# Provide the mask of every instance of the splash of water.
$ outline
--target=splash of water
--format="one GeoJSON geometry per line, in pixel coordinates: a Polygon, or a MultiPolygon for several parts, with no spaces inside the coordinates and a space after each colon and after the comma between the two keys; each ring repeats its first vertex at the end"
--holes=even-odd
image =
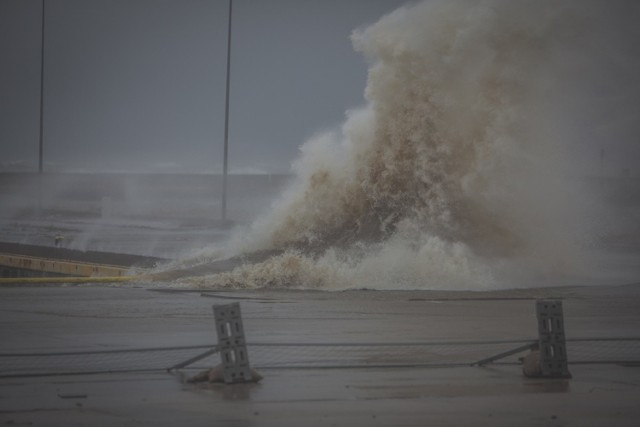
{"type": "Polygon", "coordinates": [[[560,119],[562,108],[584,88],[580,85],[566,86],[586,58],[577,47],[584,38],[594,4],[547,1],[429,1],[398,9],[371,26],[352,33],[353,46],[370,60],[365,108],[348,112],[342,130],[316,136],[301,147],[301,156],[294,165],[296,181],[251,229],[238,235],[218,254],[227,256],[266,250],[280,250],[278,254],[261,263],[242,266],[230,272],[188,281],[192,284],[232,288],[283,287],[335,289],[357,288],[454,289],[482,289],[524,286],[543,277],[573,274],[583,269],[586,257],[583,251],[586,197],[572,178],[570,113],[560,119]]]}

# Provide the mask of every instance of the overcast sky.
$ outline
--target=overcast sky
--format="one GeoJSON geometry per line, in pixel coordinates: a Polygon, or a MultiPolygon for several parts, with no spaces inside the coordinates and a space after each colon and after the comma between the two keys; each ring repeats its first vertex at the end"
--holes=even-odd
{"type": "MultiPolygon", "coordinates": [[[[228,0],[45,0],[44,156],[45,170],[101,170],[208,172],[219,171],[222,165],[228,0]]],[[[342,123],[346,110],[364,104],[367,62],[353,50],[349,37],[354,28],[372,23],[404,2],[393,0],[233,0],[229,166],[236,171],[260,170],[286,173],[301,144],[313,134],[342,123]]],[[[0,163],[23,161],[29,170],[37,170],[40,90],[41,0],[0,0],[0,145],[3,154],[0,163]]]]}
{"type": "MultiPolygon", "coordinates": [[[[45,0],[44,143],[45,171],[220,172],[222,168],[228,0],[45,0]]],[[[406,2],[399,0],[234,0],[231,73],[230,166],[232,172],[288,172],[301,144],[316,133],[341,125],[347,109],[363,105],[367,71],[366,59],[354,51],[349,37],[354,29],[373,23],[406,2]]],[[[606,121],[596,132],[582,121],[575,134],[590,142],[584,154],[590,171],[599,164],[599,153],[606,147],[605,159],[614,171],[625,169],[637,171],[640,160],[640,76],[640,33],[636,24],[639,9],[633,1],[602,2],[613,12],[599,20],[613,31],[603,31],[602,57],[615,66],[596,75],[593,86],[604,86],[609,101],[586,102],[595,112],[591,120],[606,121]],[[636,11],[627,18],[620,11],[636,11]]],[[[42,0],[0,0],[0,170],[17,161],[23,170],[37,171],[38,161],[42,0]]],[[[607,68],[595,57],[590,68],[607,68]]],[[[585,4],[578,1],[571,3],[579,9],[585,4]]]]}

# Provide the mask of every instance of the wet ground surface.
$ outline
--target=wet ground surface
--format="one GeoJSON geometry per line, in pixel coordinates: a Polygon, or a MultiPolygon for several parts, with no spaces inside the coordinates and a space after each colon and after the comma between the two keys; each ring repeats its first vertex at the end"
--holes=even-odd
{"type": "Polygon", "coordinates": [[[609,366],[582,366],[573,369],[575,380],[528,380],[519,378],[511,368],[476,368],[367,370],[347,372],[270,370],[261,384],[205,387],[188,386],[168,374],[104,375],[87,378],[56,378],[28,379],[0,384],[3,395],[10,391],[11,396],[3,398],[0,419],[5,425],[64,426],[176,426],[381,426],[468,425],[597,426],[636,426],[638,417],[638,369],[609,366]]]}
{"type": "MultiPolygon", "coordinates": [[[[262,383],[249,385],[190,385],[183,379],[197,372],[196,368],[170,373],[160,369],[123,373],[8,377],[5,364],[0,380],[0,422],[4,425],[98,425],[333,426],[510,425],[636,425],[640,412],[640,366],[636,364],[569,364],[574,379],[526,379],[517,365],[434,367],[320,367],[296,368],[297,352],[283,352],[274,363],[264,363],[262,383]]],[[[6,287],[0,289],[1,353],[39,353],[208,344],[215,342],[211,304],[241,303],[248,342],[270,343],[352,343],[524,339],[536,336],[535,298],[559,298],[564,302],[567,337],[637,337],[640,324],[640,286],[555,288],[492,292],[364,291],[334,292],[287,291],[217,292],[176,292],[153,284],[142,287],[65,286],[59,287],[6,287]]],[[[250,348],[250,358],[259,364],[261,347],[250,348]]],[[[106,357],[101,368],[109,369],[111,361],[106,357]]],[[[604,358],[616,358],[615,349],[604,358]]],[[[316,362],[326,356],[314,354],[316,362]]]]}

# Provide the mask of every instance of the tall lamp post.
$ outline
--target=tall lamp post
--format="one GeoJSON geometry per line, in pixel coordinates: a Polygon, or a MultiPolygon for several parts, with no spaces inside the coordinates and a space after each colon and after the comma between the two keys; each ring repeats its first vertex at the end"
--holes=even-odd
{"type": "Polygon", "coordinates": [[[44,101],[44,67],[45,35],[45,0],[42,0],[41,31],[41,54],[40,87],[40,112],[39,135],[39,147],[38,170],[39,177],[38,180],[38,214],[40,214],[42,207],[42,197],[43,153],[43,130],[44,108],[43,109],[44,101]]]}
{"type": "Polygon", "coordinates": [[[229,123],[229,110],[230,88],[230,71],[231,49],[232,7],[232,0],[229,0],[229,5],[227,51],[226,74],[226,86],[225,109],[224,141],[223,170],[222,211],[221,217],[223,222],[226,221],[227,207],[227,192],[228,158],[228,145],[229,123]]]}

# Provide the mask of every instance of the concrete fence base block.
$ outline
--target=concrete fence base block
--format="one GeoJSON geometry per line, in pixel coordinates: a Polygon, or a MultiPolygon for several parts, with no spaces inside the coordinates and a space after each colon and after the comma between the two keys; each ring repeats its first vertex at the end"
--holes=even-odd
{"type": "MultiPolygon", "coordinates": [[[[203,382],[214,383],[225,383],[224,372],[224,368],[222,364],[216,365],[216,367],[203,371],[188,379],[187,382],[192,383],[199,383],[203,382]]],[[[263,379],[263,377],[259,372],[252,368],[250,368],[250,372],[251,376],[249,380],[242,382],[251,382],[256,383],[263,379]]]]}

